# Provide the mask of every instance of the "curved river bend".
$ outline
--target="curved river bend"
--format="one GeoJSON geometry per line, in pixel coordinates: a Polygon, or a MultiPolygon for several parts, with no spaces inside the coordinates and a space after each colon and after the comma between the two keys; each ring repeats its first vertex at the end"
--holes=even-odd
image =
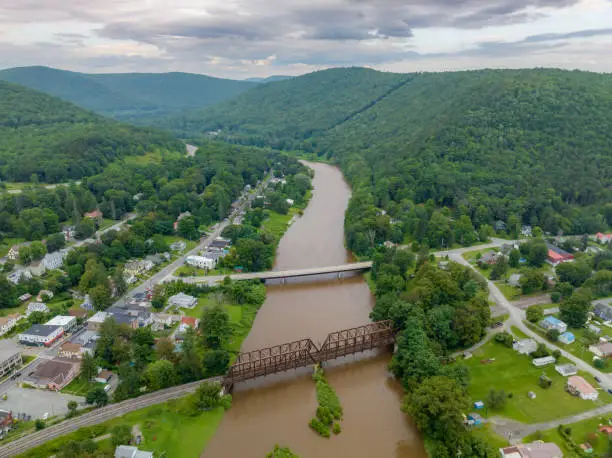
{"type": "MultiPolygon", "coordinates": [[[[423,445],[417,431],[400,409],[402,388],[386,371],[391,356],[387,353],[368,353],[338,360],[326,365],[326,377],[339,395],[344,411],[341,434],[325,439],[318,436],[307,426],[317,407],[314,383],[310,378],[311,370],[307,369],[269,377],[238,385],[235,390],[233,406],[225,415],[219,428],[203,453],[203,458],[262,458],[277,444],[289,447],[302,458],[426,458],[423,445]]],[[[270,285],[266,299],[242,348],[247,351],[309,337],[319,345],[330,332],[368,323],[373,299],[365,282],[360,275],[340,281],[301,282],[296,280],[286,285],[270,285]]],[[[338,168],[318,163],[306,163],[315,171],[313,196],[304,214],[291,226],[279,244],[275,270],[343,264],[351,259],[345,248],[343,228],[344,217],[351,191],[338,168]]]]}

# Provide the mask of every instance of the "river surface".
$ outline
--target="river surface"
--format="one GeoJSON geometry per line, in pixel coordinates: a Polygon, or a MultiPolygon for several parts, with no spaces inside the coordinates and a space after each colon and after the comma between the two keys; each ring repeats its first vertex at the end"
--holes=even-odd
{"type": "MultiPolygon", "coordinates": [[[[307,368],[236,385],[232,408],[226,413],[219,428],[203,453],[203,458],[262,458],[277,444],[289,447],[302,458],[426,458],[421,440],[414,426],[400,410],[402,391],[400,385],[386,372],[391,354],[370,352],[365,354],[344,358],[325,365],[326,377],[339,395],[344,411],[341,434],[324,440],[307,427],[317,408],[315,388],[307,368]]],[[[310,337],[315,343],[320,344],[330,332],[368,323],[373,300],[367,285],[360,275],[344,279],[294,280],[284,285],[269,285],[267,297],[241,350],[247,351],[310,337]]],[[[318,163],[307,163],[315,172],[312,198],[304,214],[286,232],[278,247],[275,270],[344,264],[352,259],[344,246],[343,222],[351,191],[338,168],[318,163]]]]}

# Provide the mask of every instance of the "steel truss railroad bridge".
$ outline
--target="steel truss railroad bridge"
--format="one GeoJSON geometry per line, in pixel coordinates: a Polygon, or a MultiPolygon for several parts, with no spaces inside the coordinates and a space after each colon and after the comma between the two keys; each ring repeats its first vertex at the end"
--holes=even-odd
{"type": "Polygon", "coordinates": [[[240,354],[221,382],[227,392],[231,390],[235,383],[241,382],[302,367],[313,365],[341,357],[395,344],[395,336],[391,320],[381,321],[330,333],[322,344],[320,348],[309,338],[244,353],[240,354]]]}

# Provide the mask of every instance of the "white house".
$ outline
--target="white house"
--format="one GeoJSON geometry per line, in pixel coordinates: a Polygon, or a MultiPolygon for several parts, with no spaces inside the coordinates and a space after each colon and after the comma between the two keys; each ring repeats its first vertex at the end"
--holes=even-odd
{"type": "Polygon", "coordinates": [[[176,306],[182,308],[186,308],[193,309],[197,304],[197,298],[186,294],[181,292],[172,296],[168,299],[168,303],[173,306],[176,306]]]}
{"type": "Polygon", "coordinates": [[[210,269],[208,270],[214,269],[215,265],[215,261],[210,258],[202,256],[197,256],[193,255],[186,258],[186,263],[191,266],[204,269],[210,269]]]}
{"type": "Polygon", "coordinates": [[[18,284],[22,281],[26,281],[32,279],[32,275],[30,271],[26,269],[19,269],[7,275],[7,279],[12,283],[16,285],[18,284]]]}
{"type": "Polygon", "coordinates": [[[36,312],[48,313],[49,309],[45,303],[39,302],[30,302],[27,307],[26,312],[26,316],[29,316],[31,313],[36,312]]]}
{"type": "Polygon", "coordinates": [[[521,354],[529,354],[537,350],[537,342],[532,339],[523,339],[514,343],[513,344],[513,349],[521,354]]]}
{"type": "Polygon", "coordinates": [[[570,393],[578,396],[582,399],[587,400],[597,400],[598,396],[597,390],[581,376],[576,375],[568,378],[567,384],[567,388],[570,393]]]}
{"type": "Polygon", "coordinates": [[[14,314],[4,317],[0,317],[0,335],[4,335],[16,326],[17,322],[21,317],[19,314],[14,314]]]}
{"type": "Polygon", "coordinates": [[[76,327],[77,323],[76,317],[72,316],[64,316],[58,315],[53,318],[46,323],[46,325],[51,326],[58,326],[62,328],[64,332],[69,332],[76,327]]]}
{"type": "Polygon", "coordinates": [[[548,357],[535,358],[533,359],[532,364],[537,367],[542,367],[548,365],[553,364],[557,361],[556,360],[555,358],[551,356],[546,356],[548,357]]]}
{"type": "Polygon", "coordinates": [[[61,267],[68,252],[67,250],[60,250],[52,253],[48,253],[43,257],[42,262],[45,268],[49,270],[57,269],[61,267]]]}
{"type": "Polygon", "coordinates": [[[124,272],[130,274],[137,276],[149,271],[154,267],[154,263],[149,260],[137,260],[135,261],[131,261],[125,264],[124,268],[124,272]]]}
{"type": "Polygon", "coordinates": [[[123,271],[123,278],[126,284],[129,285],[134,283],[137,281],[137,277],[134,274],[123,271]]]}

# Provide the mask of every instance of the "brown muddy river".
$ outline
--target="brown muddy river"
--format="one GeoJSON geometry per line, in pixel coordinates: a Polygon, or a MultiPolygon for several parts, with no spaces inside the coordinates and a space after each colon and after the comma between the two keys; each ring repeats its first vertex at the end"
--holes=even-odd
{"type": "MultiPolygon", "coordinates": [[[[391,354],[382,352],[347,357],[326,365],[326,377],[339,395],[344,411],[341,434],[324,440],[307,427],[317,407],[314,384],[310,377],[311,370],[307,368],[236,385],[232,408],[226,413],[218,430],[202,454],[203,458],[262,458],[277,444],[289,447],[302,458],[426,458],[418,432],[400,409],[402,387],[386,372],[391,354]]],[[[250,334],[244,342],[242,350],[247,351],[309,337],[319,345],[330,332],[368,323],[373,299],[365,282],[360,275],[346,279],[294,280],[285,285],[269,285],[267,299],[257,316],[250,334]]],[[[303,216],[290,227],[280,242],[275,266],[276,270],[343,264],[351,259],[345,248],[343,230],[344,215],[351,191],[338,168],[323,164],[307,163],[315,171],[313,196],[303,216]]]]}

